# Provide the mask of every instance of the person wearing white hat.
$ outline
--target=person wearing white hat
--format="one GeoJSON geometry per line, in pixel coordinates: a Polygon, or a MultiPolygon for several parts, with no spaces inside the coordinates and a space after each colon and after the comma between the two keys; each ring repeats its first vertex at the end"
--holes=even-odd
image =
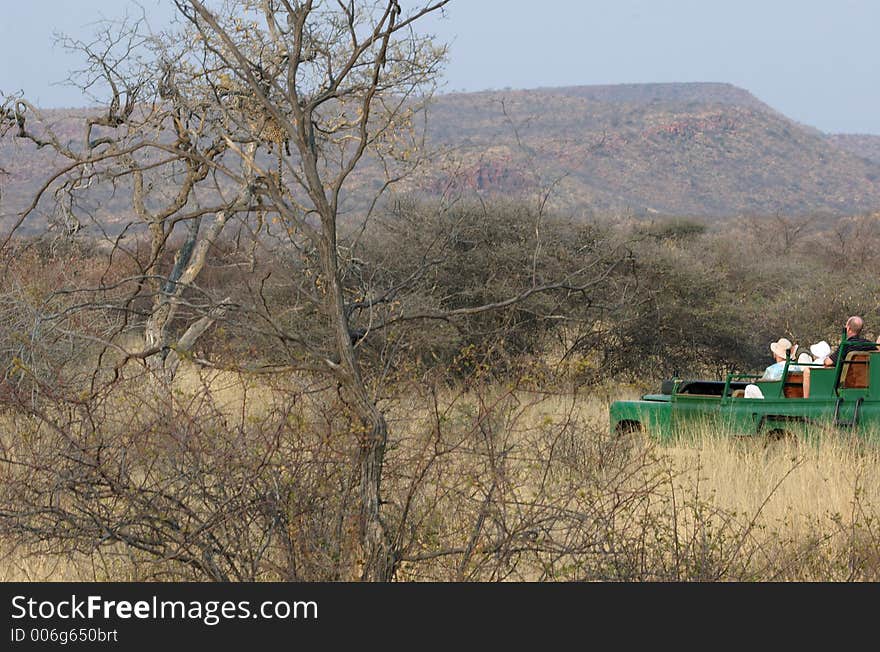
{"type": "MultiPolygon", "coordinates": [[[[781,380],[786,360],[794,355],[797,349],[796,345],[786,338],[780,338],[779,340],[770,344],[770,349],[774,357],[775,362],[766,368],[763,375],[759,380],[766,381],[770,381],[781,380]]],[[[791,365],[788,370],[795,372],[800,372],[802,368],[796,365],[791,365]]]]}
{"type": "MultiPolygon", "coordinates": [[[[864,326],[864,320],[858,316],[851,316],[846,323],[846,339],[840,343],[837,352],[832,352],[830,345],[824,340],[810,346],[810,350],[815,359],[815,363],[828,367],[834,366],[839,356],[844,355],[850,351],[867,351],[876,350],[880,341],[873,343],[860,335],[864,326]]],[[[803,386],[803,398],[809,398],[811,386],[810,367],[804,369],[803,386]]]]}
{"type": "Polygon", "coordinates": [[[810,352],[812,356],[817,363],[823,363],[824,359],[829,356],[831,352],[831,348],[827,341],[823,340],[810,346],[810,352]]]}
{"type": "MultiPolygon", "coordinates": [[[[819,365],[823,365],[825,360],[832,351],[830,346],[827,341],[823,340],[815,344],[809,346],[811,356],[812,355],[814,364],[819,365]]],[[[811,386],[811,367],[804,367],[802,384],[803,392],[803,398],[809,398],[811,386]]]]}

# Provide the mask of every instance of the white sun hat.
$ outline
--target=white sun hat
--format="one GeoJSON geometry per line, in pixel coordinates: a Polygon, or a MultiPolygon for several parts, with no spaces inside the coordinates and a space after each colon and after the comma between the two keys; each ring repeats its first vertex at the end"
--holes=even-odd
{"type": "Polygon", "coordinates": [[[830,355],[831,351],[831,346],[824,340],[810,346],[810,351],[816,361],[820,362],[830,355]]]}
{"type": "Polygon", "coordinates": [[[781,339],[770,344],[770,349],[772,352],[780,357],[785,358],[788,356],[793,356],[797,349],[797,345],[793,345],[791,341],[786,338],[781,338],[781,339]]]}

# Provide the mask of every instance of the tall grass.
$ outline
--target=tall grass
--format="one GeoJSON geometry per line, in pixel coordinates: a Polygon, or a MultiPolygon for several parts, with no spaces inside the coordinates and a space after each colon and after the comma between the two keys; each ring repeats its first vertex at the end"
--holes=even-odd
{"type": "MultiPolygon", "coordinates": [[[[485,387],[413,388],[384,404],[391,430],[385,484],[388,520],[401,522],[397,536],[404,558],[397,575],[400,580],[875,580],[880,579],[880,447],[848,435],[828,432],[812,440],[776,442],[728,437],[706,428],[663,445],[646,437],[625,442],[608,435],[608,397],[599,392],[591,395],[557,394],[496,385],[485,387]]],[[[40,545],[13,545],[7,541],[0,580],[140,580],[143,557],[119,547],[97,548],[93,554],[59,555],[40,545]]],[[[284,400],[279,392],[251,380],[213,374],[199,377],[187,370],[180,378],[179,400],[211,394],[234,426],[243,429],[272,417],[274,405],[284,400]]],[[[317,393],[299,415],[305,427],[315,427],[322,417],[322,398],[317,393]]],[[[333,435],[329,426],[316,438],[333,435]]]]}

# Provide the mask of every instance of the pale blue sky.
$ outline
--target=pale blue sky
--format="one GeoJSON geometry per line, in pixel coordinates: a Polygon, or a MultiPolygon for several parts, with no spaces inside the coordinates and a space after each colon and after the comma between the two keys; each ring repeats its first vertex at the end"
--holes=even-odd
{"type": "MultiPolygon", "coordinates": [[[[431,20],[426,27],[451,43],[451,56],[445,75],[447,91],[645,82],[711,81],[732,83],[747,90],[791,118],[829,132],[880,133],[880,0],[458,0],[451,0],[445,20],[431,20]]],[[[50,84],[62,80],[78,62],[53,45],[53,32],[59,31],[87,38],[96,19],[121,16],[127,0],[0,0],[0,89],[7,92],[21,89],[43,106],[68,106],[85,104],[74,90],[50,84]]],[[[170,0],[139,0],[160,26],[172,13],[170,0]]]]}

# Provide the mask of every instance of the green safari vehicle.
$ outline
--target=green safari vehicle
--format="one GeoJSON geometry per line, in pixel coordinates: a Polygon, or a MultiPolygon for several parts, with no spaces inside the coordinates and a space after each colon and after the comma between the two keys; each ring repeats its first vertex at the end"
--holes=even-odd
{"type": "Polygon", "coordinates": [[[759,375],[730,373],[724,381],[673,379],[664,381],[659,393],[643,395],[639,400],[614,401],[609,412],[611,432],[620,434],[642,431],[660,439],[669,439],[698,426],[706,426],[734,435],[764,435],[772,437],[805,436],[820,426],[847,429],[862,434],[880,429],[880,351],[849,351],[844,358],[839,357],[834,367],[823,367],[820,363],[800,364],[791,359],[786,360],[781,381],[761,381],[759,375]],[[763,398],[745,398],[745,389],[751,384],[758,387],[763,398]]]}

